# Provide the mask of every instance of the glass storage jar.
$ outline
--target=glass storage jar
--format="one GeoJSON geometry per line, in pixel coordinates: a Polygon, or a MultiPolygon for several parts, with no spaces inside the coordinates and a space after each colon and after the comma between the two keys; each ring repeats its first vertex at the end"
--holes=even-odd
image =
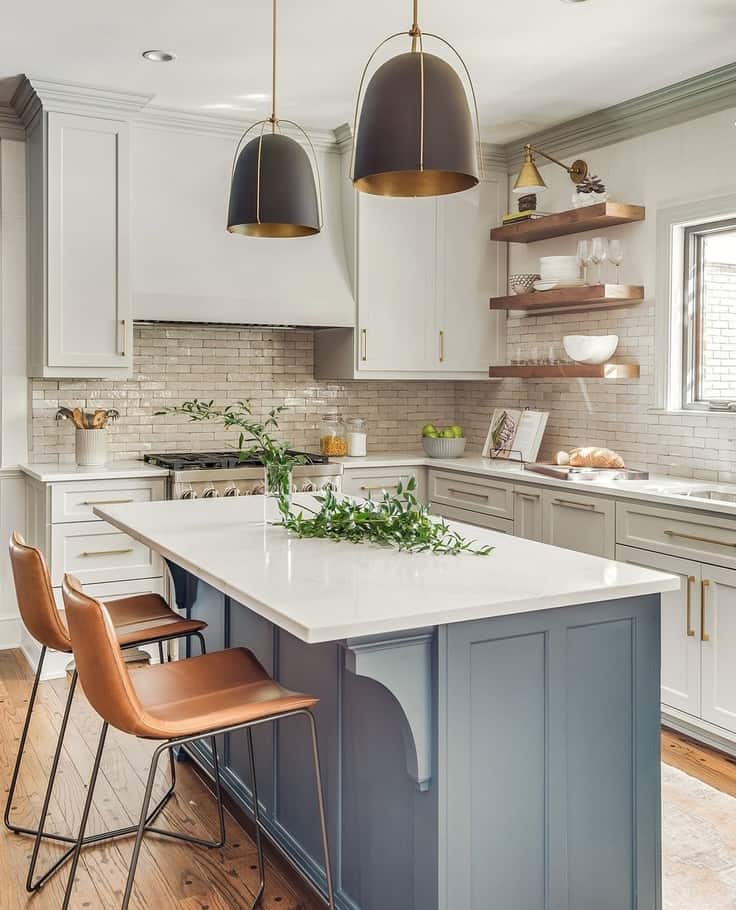
{"type": "Polygon", "coordinates": [[[348,449],[345,428],[342,418],[335,412],[330,412],[322,415],[320,430],[320,451],[323,455],[335,457],[341,457],[347,455],[348,449]]]}
{"type": "Polygon", "coordinates": [[[355,417],[345,419],[345,424],[347,431],[347,452],[348,456],[358,457],[367,455],[367,421],[363,418],[355,417]]]}

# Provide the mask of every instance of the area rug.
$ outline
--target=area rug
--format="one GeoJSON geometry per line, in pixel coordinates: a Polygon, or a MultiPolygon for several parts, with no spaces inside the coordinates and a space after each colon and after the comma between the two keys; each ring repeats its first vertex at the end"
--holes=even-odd
{"type": "Polygon", "coordinates": [[[736,800],[675,768],[662,764],[663,840],[663,910],[736,910],[736,800]]]}

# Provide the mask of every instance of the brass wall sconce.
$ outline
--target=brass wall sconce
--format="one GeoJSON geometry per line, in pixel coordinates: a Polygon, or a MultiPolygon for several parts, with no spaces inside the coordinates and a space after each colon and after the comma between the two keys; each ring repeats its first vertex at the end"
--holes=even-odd
{"type": "Polygon", "coordinates": [[[566,170],[574,184],[580,183],[588,174],[588,166],[586,162],[580,159],[576,160],[569,166],[530,144],[525,144],[525,159],[513,188],[513,193],[520,194],[537,193],[546,189],[547,187],[535,163],[534,155],[538,154],[566,170]]]}

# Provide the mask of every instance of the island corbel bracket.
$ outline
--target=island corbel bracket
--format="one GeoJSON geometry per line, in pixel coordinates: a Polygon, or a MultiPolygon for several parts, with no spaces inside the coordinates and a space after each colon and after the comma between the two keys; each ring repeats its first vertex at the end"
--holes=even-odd
{"type": "Polygon", "coordinates": [[[353,673],[376,681],[392,694],[403,711],[405,723],[404,738],[407,771],[422,792],[428,790],[432,775],[433,731],[432,699],[433,689],[433,646],[435,629],[431,627],[404,632],[348,639],[344,643],[346,669],[353,673]]]}

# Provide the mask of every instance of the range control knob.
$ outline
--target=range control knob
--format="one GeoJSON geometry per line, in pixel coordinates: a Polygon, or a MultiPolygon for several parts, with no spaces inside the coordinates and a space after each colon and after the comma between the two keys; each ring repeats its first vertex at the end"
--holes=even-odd
{"type": "Polygon", "coordinates": [[[265,492],[265,486],[263,482],[259,482],[254,485],[251,491],[253,495],[263,495],[265,492]]]}
{"type": "Polygon", "coordinates": [[[218,490],[214,487],[208,487],[203,493],[203,498],[215,498],[219,496],[218,490]]]}
{"type": "Polygon", "coordinates": [[[192,500],[197,498],[197,493],[192,489],[188,489],[183,492],[181,498],[188,500],[192,500]]]}
{"type": "Polygon", "coordinates": [[[229,486],[224,492],[224,497],[235,497],[240,495],[239,489],[235,486],[229,486]]]}
{"type": "Polygon", "coordinates": [[[328,480],[322,484],[321,489],[327,491],[336,491],[336,486],[334,482],[330,480],[328,480]]]}
{"type": "Polygon", "coordinates": [[[310,480],[307,480],[303,482],[301,489],[302,492],[312,492],[315,490],[315,486],[314,482],[310,480]]]}

